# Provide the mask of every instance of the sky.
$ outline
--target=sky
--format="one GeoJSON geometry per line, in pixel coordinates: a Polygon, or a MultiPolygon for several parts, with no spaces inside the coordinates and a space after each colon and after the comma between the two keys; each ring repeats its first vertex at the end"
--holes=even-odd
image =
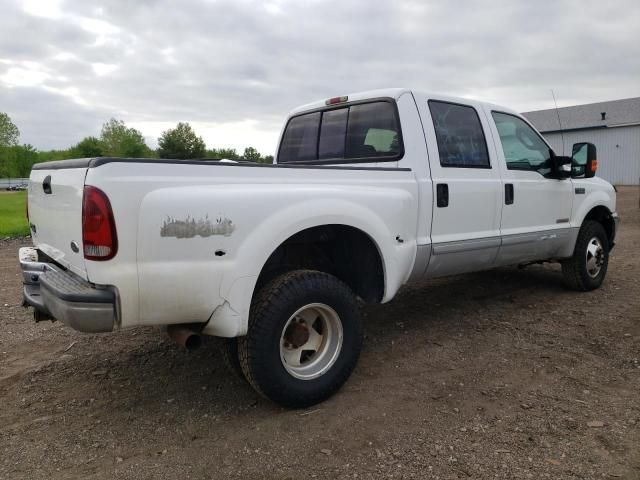
{"type": "Polygon", "coordinates": [[[101,125],[113,116],[142,131],[149,146],[156,148],[158,135],[182,120],[190,123],[210,148],[254,146],[264,154],[273,154],[286,113],[300,104],[353,92],[384,87],[406,87],[496,102],[521,111],[553,108],[552,88],[560,106],[640,96],[640,3],[636,0],[443,1],[309,0],[113,0],[102,2],[83,0],[0,0],[0,110],[8,113],[21,132],[20,141],[42,150],[67,148],[89,135],[99,136],[101,125]]]}

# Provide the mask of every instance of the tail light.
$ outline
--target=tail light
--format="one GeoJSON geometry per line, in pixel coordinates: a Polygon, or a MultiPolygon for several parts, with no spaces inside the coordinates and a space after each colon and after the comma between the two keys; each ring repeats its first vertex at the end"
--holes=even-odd
{"type": "Polygon", "coordinates": [[[97,188],[92,186],[85,186],[84,189],[82,209],[82,226],[84,258],[88,260],[102,261],[112,259],[117,252],[118,245],[115,222],[109,199],[104,192],[97,188]]]}

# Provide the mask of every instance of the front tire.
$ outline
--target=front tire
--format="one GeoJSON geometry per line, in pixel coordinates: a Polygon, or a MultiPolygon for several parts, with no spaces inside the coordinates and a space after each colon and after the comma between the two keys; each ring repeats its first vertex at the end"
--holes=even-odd
{"type": "Polygon", "coordinates": [[[319,271],[299,270],[284,274],[268,283],[258,294],[252,303],[248,333],[238,341],[238,354],[243,373],[249,382],[260,394],[285,407],[302,408],[318,403],[330,397],[341,387],[351,374],[359,357],[363,339],[363,329],[356,297],[348,286],[334,276],[319,271]]]}
{"type": "Polygon", "coordinates": [[[562,262],[562,271],[565,282],[569,288],[580,291],[589,291],[600,287],[603,282],[607,272],[609,257],[609,241],[604,227],[596,221],[589,220],[584,222],[579,232],[573,256],[562,262]]]}

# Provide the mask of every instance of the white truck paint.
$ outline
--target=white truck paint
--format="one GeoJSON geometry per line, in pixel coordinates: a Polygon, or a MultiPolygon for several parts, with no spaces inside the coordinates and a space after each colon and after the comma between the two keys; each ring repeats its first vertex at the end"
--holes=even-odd
{"type": "MultiPolygon", "coordinates": [[[[371,105],[397,108],[398,131],[375,127],[363,131],[359,140],[348,132],[347,138],[373,155],[283,164],[282,148],[274,166],[241,163],[128,159],[86,159],[38,164],[31,173],[28,196],[34,251],[22,252],[26,302],[50,316],[51,311],[32,295],[38,288],[37,275],[51,267],[78,277],[90,288],[106,288],[113,296],[113,321],[107,330],[142,325],[199,324],[204,334],[235,338],[247,334],[251,305],[261,273],[275,251],[293,237],[317,226],[348,226],[374,244],[382,269],[382,289],[376,297],[373,283],[369,302],[388,302],[405,282],[526,262],[571,259],[584,218],[594,218],[605,227],[612,247],[617,219],[615,188],[599,178],[556,178],[562,173],[531,169],[509,155],[520,148],[536,156],[534,134],[516,126],[512,137],[508,130],[512,116],[526,122],[517,112],[486,103],[402,89],[389,89],[349,95],[330,105],[325,100],[300,107],[290,113],[287,124],[305,114],[325,119],[345,115],[344,131],[368,121],[363,113],[371,105]],[[117,255],[107,262],[83,259],[82,198],[85,185],[97,186],[110,200],[117,233],[117,255]],[[438,207],[439,184],[448,188],[448,205],[438,207]],[[446,164],[451,158],[471,162],[487,161],[486,166],[446,164]],[[387,154],[375,143],[394,133],[387,154]],[[466,138],[462,132],[472,131],[476,114],[481,129],[466,138]],[[507,122],[498,127],[496,112],[508,115],[507,122]],[[505,204],[508,186],[513,186],[513,203],[505,204]],[[43,184],[49,181],[52,193],[44,193],[43,184]],[[447,111],[434,120],[433,111],[447,111]]],[[[358,272],[342,272],[343,279],[357,292],[369,279],[358,279],[358,272]]],[[[93,331],[91,313],[87,309],[82,330],[93,331]]],[[[328,136],[329,147],[341,149],[339,142],[328,136]]],[[[70,308],[83,297],[71,297],[70,308]]],[[[305,147],[292,141],[293,149],[305,147]]],[[[327,130],[336,126],[327,120],[327,130]]]]}

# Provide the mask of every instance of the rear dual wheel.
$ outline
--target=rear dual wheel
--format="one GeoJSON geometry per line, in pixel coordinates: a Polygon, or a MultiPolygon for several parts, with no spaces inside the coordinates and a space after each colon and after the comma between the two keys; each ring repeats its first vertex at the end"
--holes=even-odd
{"type": "Polygon", "coordinates": [[[238,338],[237,345],[239,365],[245,377],[256,391],[280,405],[295,408],[307,407],[327,399],[341,387],[351,374],[359,357],[363,339],[363,329],[356,298],[348,286],[334,276],[321,272],[305,270],[300,270],[287,273],[271,281],[258,293],[252,305],[247,336],[238,338]]]}

